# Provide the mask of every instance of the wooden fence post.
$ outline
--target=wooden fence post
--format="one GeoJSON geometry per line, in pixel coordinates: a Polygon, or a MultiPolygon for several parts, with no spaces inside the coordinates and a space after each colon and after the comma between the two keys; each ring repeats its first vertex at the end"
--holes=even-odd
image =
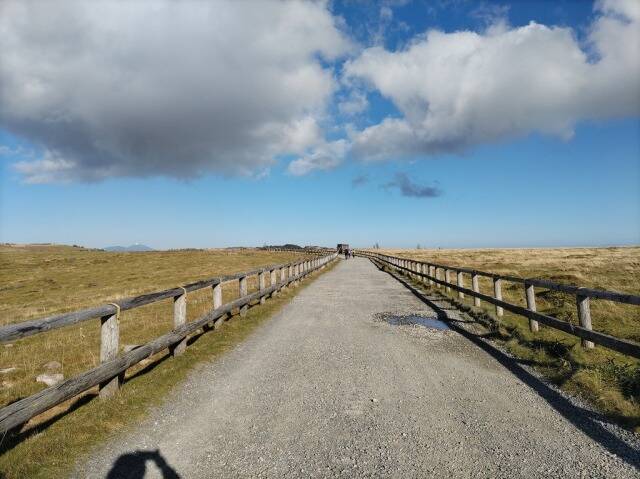
{"type": "Polygon", "coordinates": [[[284,288],[286,288],[286,285],[284,285],[285,279],[286,281],[286,276],[288,269],[289,268],[285,266],[280,269],[280,280],[283,285],[280,289],[281,290],[284,288]]]}
{"type": "MultiPolygon", "coordinates": [[[[430,277],[434,277],[435,275],[435,267],[432,265],[428,265],[428,273],[430,277]]],[[[429,286],[431,286],[432,287],[434,283],[433,279],[429,278],[428,283],[429,281],[429,286]]]]}
{"type": "MultiPolygon", "coordinates": [[[[476,273],[472,273],[472,288],[475,293],[479,293],[479,283],[478,276],[476,273]]],[[[474,297],[474,306],[476,307],[480,307],[481,303],[481,302],[480,298],[476,297],[474,297]]]]}
{"type": "MultiPolygon", "coordinates": [[[[501,283],[501,279],[497,277],[494,277],[493,280],[494,291],[494,295],[495,299],[502,300],[501,283]]],[[[503,316],[503,308],[500,306],[496,305],[496,315],[500,317],[503,316]]]]}
{"type": "MultiPolygon", "coordinates": [[[[118,354],[119,344],[119,307],[117,307],[118,313],[111,315],[101,317],[101,333],[100,356],[100,362],[104,363],[116,358],[118,354]]],[[[121,377],[119,375],[99,385],[99,398],[105,399],[110,397],[117,393],[121,382],[121,377]]]]}
{"type": "MultiPolygon", "coordinates": [[[[222,283],[218,283],[213,286],[213,310],[220,308],[222,305],[222,283]]],[[[214,329],[218,329],[226,317],[226,313],[225,315],[215,320],[213,325],[214,329]]]]}
{"type": "MultiPolygon", "coordinates": [[[[536,312],[536,303],[534,285],[525,282],[525,288],[527,307],[530,311],[536,312]]],[[[529,318],[530,331],[535,332],[539,331],[539,326],[538,321],[529,318]]]]}
{"type": "MultiPolygon", "coordinates": [[[[186,290],[183,289],[183,293],[174,297],[174,329],[178,328],[186,323],[186,313],[187,301],[186,303],[187,295],[186,290]]],[[[172,347],[172,355],[175,357],[183,354],[186,348],[187,339],[186,337],[172,347]]]]}
{"type": "MultiPolygon", "coordinates": [[[[289,280],[293,275],[294,268],[293,265],[290,264],[287,268],[287,280],[289,280]]],[[[286,286],[288,289],[289,285],[294,286],[290,283],[286,286]]]]}
{"type": "MultiPolygon", "coordinates": [[[[578,313],[579,322],[580,326],[588,330],[592,330],[591,316],[590,311],[590,297],[578,294],[576,298],[578,313]]],[[[585,339],[581,339],[581,344],[583,348],[589,349],[593,349],[595,344],[591,341],[585,339]]]]}
{"type": "MultiPolygon", "coordinates": [[[[258,276],[259,290],[260,291],[262,292],[266,287],[266,273],[265,271],[261,271],[258,276]]],[[[266,300],[266,296],[261,296],[260,299],[260,304],[264,304],[266,300]]]]}
{"type": "MultiPolygon", "coordinates": [[[[277,269],[273,269],[271,270],[270,271],[270,286],[272,287],[276,285],[277,283],[277,275],[278,271],[277,269]]],[[[273,297],[277,296],[278,291],[274,290],[271,295],[271,297],[273,297]]]]}
{"type": "MultiPolygon", "coordinates": [[[[248,293],[247,277],[245,276],[239,278],[239,297],[241,298],[247,295],[248,293]]],[[[248,308],[248,305],[245,305],[240,308],[240,316],[242,317],[246,316],[248,308]]]]}
{"type": "MultiPolygon", "coordinates": [[[[463,272],[459,271],[457,271],[457,286],[460,287],[464,287],[464,283],[463,272]]],[[[462,291],[458,291],[458,298],[462,300],[465,296],[463,292],[462,291]]]]}
{"type": "Polygon", "coordinates": [[[445,268],[445,281],[447,284],[446,289],[445,289],[448,294],[451,290],[451,289],[448,284],[450,283],[450,270],[445,268]]]}
{"type": "MultiPolygon", "coordinates": [[[[441,280],[441,268],[436,267],[435,270],[435,276],[437,280],[441,280]]],[[[437,283],[437,288],[442,288],[442,285],[439,283],[437,283]]]]}

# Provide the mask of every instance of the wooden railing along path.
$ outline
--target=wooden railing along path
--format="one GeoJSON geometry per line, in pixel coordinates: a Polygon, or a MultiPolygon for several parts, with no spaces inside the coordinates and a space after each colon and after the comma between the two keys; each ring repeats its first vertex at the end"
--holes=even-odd
{"type": "Polygon", "coordinates": [[[100,365],[94,368],[0,409],[0,435],[65,401],[98,385],[100,397],[105,398],[112,396],[119,388],[125,371],[150,356],[168,348],[176,355],[182,354],[186,348],[188,336],[198,330],[217,329],[221,323],[231,315],[239,314],[243,317],[250,306],[264,303],[267,297],[272,297],[291,283],[295,284],[313,271],[323,268],[336,257],[337,253],[327,251],[316,257],[280,265],[274,265],[253,270],[196,282],[183,286],[121,300],[96,307],[8,325],[0,328],[0,343],[19,339],[82,322],[100,318],[101,328],[100,365]],[[172,331],[126,353],[119,354],[119,315],[123,311],[154,303],[169,298],[174,298],[174,327],[172,331]],[[195,321],[186,323],[186,293],[212,287],[212,310],[195,321]],[[239,298],[222,305],[222,284],[237,281],[239,298]],[[248,279],[252,276],[258,276],[258,291],[248,294],[248,279]]]}
{"type": "Polygon", "coordinates": [[[447,292],[452,289],[458,292],[459,298],[464,298],[465,294],[474,298],[474,306],[479,307],[482,300],[496,306],[496,316],[503,316],[503,309],[529,319],[530,330],[534,332],[539,331],[539,323],[580,338],[582,346],[586,348],[593,348],[595,343],[629,356],[640,358],[640,344],[629,340],[615,337],[592,329],[590,307],[590,298],[594,298],[634,305],[640,305],[640,296],[624,293],[565,285],[542,279],[523,278],[480,271],[474,269],[455,267],[361,250],[355,254],[373,260],[421,280],[431,286],[445,287],[447,292]],[[535,287],[539,287],[575,295],[579,326],[536,311],[535,287]],[[526,308],[502,300],[502,281],[514,282],[522,284],[527,306],[526,308]],[[493,282],[493,296],[479,292],[479,276],[491,278],[493,282]],[[464,286],[464,275],[471,276],[472,290],[464,286]],[[455,284],[451,280],[451,273],[455,273],[455,284]]]}

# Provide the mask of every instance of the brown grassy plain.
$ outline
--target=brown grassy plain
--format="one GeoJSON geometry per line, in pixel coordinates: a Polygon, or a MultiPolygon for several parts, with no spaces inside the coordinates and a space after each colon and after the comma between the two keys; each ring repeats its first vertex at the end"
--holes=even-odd
{"type": "MultiPolygon", "coordinates": [[[[250,269],[263,265],[288,262],[296,257],[296,253],[270,252],[249,249],[233,250],[183,250],[163,252],[116,253],[66,246],[29,246],[0,246],[0,275],[3,279],[0,288],[0,325],[12,323],[78,309],[113,301],[120,298],[165,289],[198,280],[250,269]]],[[[64,376],[69,377],[99,364],[99,321],[97,319],[0,346],[0,369],[16,368],[12,372],[1,375],[0,406],[32,394],[46,386],[35,381],[36,376],[44,372],[43,366],[52,360],[61,363],[64,376]]],[[[161,302],[124,312],[121,318],[121,346],[142,344],[172,329],[172,300],[168,299],[161,302]]],[[[188,294],[188,320],[192,320],[205,313],[212,303],[211,289],[205,289],[188,294]]],[[[230,284],[223,287],[223,301],[227,301],[237,296],[237,286],[230,284]]],[[[251,291],[258,288],[254,278],[249,285],[251,291]]]]}

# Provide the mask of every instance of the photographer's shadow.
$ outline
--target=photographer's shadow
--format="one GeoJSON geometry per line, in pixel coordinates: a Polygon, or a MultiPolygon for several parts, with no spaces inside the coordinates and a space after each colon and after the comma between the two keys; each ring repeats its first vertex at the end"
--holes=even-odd
{"type": "Polygon", "coordinates": [[[166,461],[160,453],[158,449],[149,451],[139,450],[129,453],[121,455],[114,463],[111,469],[105,479],[144,479],[147,468],[147,462],[155,464],[162,474],[163,479],[180,479],[179,475],[166,461]]]}

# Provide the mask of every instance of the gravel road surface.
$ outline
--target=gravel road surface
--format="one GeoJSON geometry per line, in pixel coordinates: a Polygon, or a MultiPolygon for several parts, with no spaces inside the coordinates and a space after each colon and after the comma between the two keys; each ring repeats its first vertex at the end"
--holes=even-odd
{"type": "Polygon", "coordinates": [[[217,360],[194,372],[144,423],[95,450],[89,462],[79,465],[74,477],[108,478],[365,477],[608,477],[639,477],[640,452],[632,434],[620,434],[589,412],[573,404],[530,374],[454,331],[433,328],[436,314],[387,273],[380,272],[367,260],[358,258],[344,261],[316,279],[275,316],[257,329],[247,340],[217,360]]]}

